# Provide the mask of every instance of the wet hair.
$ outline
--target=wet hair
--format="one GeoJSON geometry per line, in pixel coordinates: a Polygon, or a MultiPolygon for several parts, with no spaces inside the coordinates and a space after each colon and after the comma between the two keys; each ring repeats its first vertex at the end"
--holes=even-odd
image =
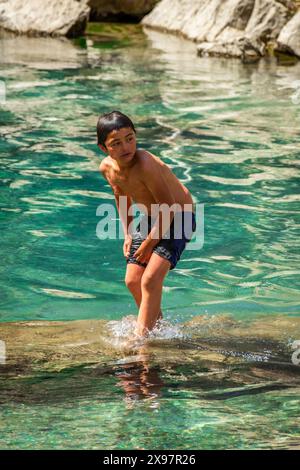
{"type": "Polygon", "coordinates": [[[109,133],[114,130],[120,130],[121,128],[125,128],[129,127],[136,133],[135,128],[130,118],[124,114],[118,111],[112,111],[112,112],[101,115],[98,120],[97,125],[97,144],[103,145],[105,148],[105,142],[109,133]]]}

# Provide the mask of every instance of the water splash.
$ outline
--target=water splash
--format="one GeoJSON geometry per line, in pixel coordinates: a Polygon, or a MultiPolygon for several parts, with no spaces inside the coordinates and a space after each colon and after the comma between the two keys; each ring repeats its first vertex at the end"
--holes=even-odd
{"type": "Polygon", "coordinates": [[[107,328],[110,333],[117,339],[125,339],[130,338],[134,335],[134,331],[136,324],[136,319],[133,315],[129,315],[129,316],[124,317],[120,320],[116,321],[109,321],[107,324],[107,328]]]}
{"type": "MultiPolygon", "coordinates": [[[[151,339],[184,339],[187,335],[183,333],[181,324],[174,325],[170,322],[166,320],[160,320],[156,325],[154,329],[149,333],[148,338],[151,339]]],[[[136,325],[136,316],[131,315],[124,317],[118,321],[110,321],[107,323],[107,327],[114,337],[120,339],[132,338],[134,336],[134,332],[136,325]]]]}
{"type": "Polygon", "coordinates": [[[150,332],[149,337],[151,339],[161,339],[166,340],[179,339],[183,339],[187,338],[187,334],[183,332],[183,325],[181,324],[173,324],[170,322],[166,320],[160,320],[157,324],[155,328],[150,332]]]}

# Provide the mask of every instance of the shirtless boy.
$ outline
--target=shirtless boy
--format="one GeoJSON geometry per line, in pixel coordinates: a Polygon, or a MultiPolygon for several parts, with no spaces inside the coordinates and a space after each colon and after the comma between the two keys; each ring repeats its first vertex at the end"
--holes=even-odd
{"type": "Polygon", "coordinates": [[[157,321],[162,318],[161,308],[162,288],[165,277],[170,269],[174,269],[186,245],[196,228],[193,199],[189,191],[177,178],[168,166],[157,157],[145,150],[137,148],[136,131],[130,118],[116,110],[99,117],[97,125],[98,146],[107,156],[101,161],[100,171],[112,188],[124,230],[125,241],[123,247],[123,253],[126,258],[127,266],[125,280],[126,285],[132,294],[139,309],[135,334],[140,337],[146,336],[155,326],[157,321]],[[142,220],[134,232],[130,230],[133,217],[128,214],[130,207],[134,202],[144,214],[147,230],[141,230],[142,220]],[[179,222],[181,230],[177,231],[178,224],[175,214],[181,212],[179,222]],[[165,212],[162,208],[170,208],[169,217],[164,217],[165,212]],[[121,202],[121,195],[126,202],[125,207],[121,202]],[[175,233],[182,233],[179,239],[175,233]]]}

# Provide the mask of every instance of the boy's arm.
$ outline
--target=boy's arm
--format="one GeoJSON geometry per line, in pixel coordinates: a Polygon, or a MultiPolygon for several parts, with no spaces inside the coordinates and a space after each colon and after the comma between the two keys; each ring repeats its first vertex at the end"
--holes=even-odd
{"type": "Polygon", "coordinates": [[[128,214],[130,208],[132,204],[132,198],[124,194],[116,193],[114,191],[114,193],[116,204],[121,221],[123,228],[125,238],[132,235],[129,230],[129,225],[131,228],[131,223],[133,219],[133,216],[128,214]],[[120,197],[122,197],[122,200],[120,200],[120,197]]]}
{"type": "Polygon", "coordinates": [[[104,159],[100,165],[99,169],[103,176],[110,185],[113,191],[115,197],[115,201],[121,221],[123,228],[125,239],[128,235],[132,235],[128,232],[129,226],[133,219],[134,216],[128,215],[129,209],[132,204],[132,199],[128,196],[123,193],[120,187],[111,183],[107,175],[107,167],[104,159]],[[123,199],[120,199],[121,195],[123,199]]]}
{"type": "Polygon", "coordinates": [[[152,229],[146,239],[146,243],[154,247],[160,240],[165,233],[166,233],[170,226],[174,217],[173,211],[169,211],[169,208],[175,204],[175,199],[171,188],[168,186],[163,173],[163,169],[157,161],[151,158],[146,161],[143,165],[142,176],[143,182],[150,191],[158,206],[159,211],[158,216],[154,224],[152,229]],[[164,214],[166,216],[163,221],[164,214]]]}

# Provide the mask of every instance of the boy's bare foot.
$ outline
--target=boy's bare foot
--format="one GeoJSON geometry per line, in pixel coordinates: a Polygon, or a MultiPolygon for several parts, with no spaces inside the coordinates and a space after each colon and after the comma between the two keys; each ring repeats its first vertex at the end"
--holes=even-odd
{"type": "MultiPolygon", "coordinates": [[[[134,331],[134,337],[136,340],[140,339],[144,339],[148,337],[150,332],[147,328],[137,325],[134,331]]],[[[157,326],[159,326],[160,322],[163,318],[163,315],[161,309],[158,316],[158,317],[153,328],[154,328],[157,326]]]]}
{"type": "Polygon", "coordinates": [[[149,330],[145,327],[143,327],[137,324],[135,329],[134,332],[134,339],[137,340],[143,339],[147,337],[149,334],[149,330]]]}

